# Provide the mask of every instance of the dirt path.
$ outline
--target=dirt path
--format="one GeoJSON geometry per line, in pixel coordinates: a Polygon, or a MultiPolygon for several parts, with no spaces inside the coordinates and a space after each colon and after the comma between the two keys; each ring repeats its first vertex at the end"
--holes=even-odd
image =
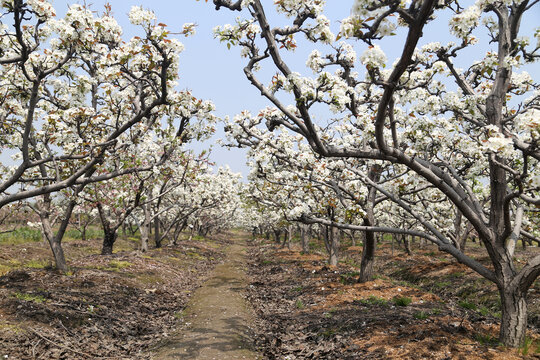
{"type": "Polygon", "coordinates": [[[251,308],[246,304],[242,294],[248,283],[245,273],[246,255],[246,246],[245,239],[236,237],[233,244],[226,249],[226,261],[214,269],[208,281],[193,294],[185,313],[184,320],[186,327],[177,335],[173,337],[154,354],[154,359],[218,359],[222,360],[235,359],[262,359],[252,349],[251,333],[248,324],[252,323],[253,316],[251,308]]]}

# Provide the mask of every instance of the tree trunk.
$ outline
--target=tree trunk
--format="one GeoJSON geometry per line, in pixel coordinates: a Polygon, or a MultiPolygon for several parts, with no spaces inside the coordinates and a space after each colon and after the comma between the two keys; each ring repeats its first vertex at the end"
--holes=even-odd
{"type": "Polygon", "coordinates": [[[50,222],[48,218],[41,217],[43,233],[49,244],[53,254],[55,260],[56,268],[60,271],[65,273],[68,269],[64,254],[63,249],[61,245],[61,238],[55,236],[50,222]]]}
{"type": "Polygon", "coordinates": [[[277,229],[273,230],[275,238],[275,241],[278,245],[280,242],[281,230],[277,229]]]}
{"type": "Polygon", "coordinates": [[[112,255],[113,251],[113,246],[116,240],[117,236],[117,231],[115,230],[105,230],[104,233],[104,239],[102,247],[101,255],[112,255]]]}
{"type": "Polygon", "coordinates": [[[86,241],[87,226],[83,226],[81,229],[81,239],[82,241],[86,241]]]}
{"type": "MultiPolygon", "coordinates": [[[[374,232],[370,231],[365,231],[365,240],[363,246],[362,258],[361,262],[360,273],[358,280],[361,283],[373,280],[375,256],[376,240],[374,232]]],[[[365,217],[364,222],[364,226],[370,226],[372,225],[369,220],[365,217]]]]}
{"type": "Polygon", "coordinates": [[[308,231],[309,233],[308,225],[301,225],[301,232],[300,230],[301,236],[301,240],[302,252],[307,254],[308,252],[309,254],[309,236],[308,231]]]}
{"type": "Polygon", "coordinates": [[[402,235],[402,239],[405,250],[408,256],[412,254],[411,249],[408,238],[406,235],[402,235]]]}
{"type": "Polygon", "coordinates": [[[154,221],[154,230],[155,228],[154,235],[154,239],[156,248],[161,248],[162,244],[162,240],[160,234],[160,222],[159,218],[156,218],[154,221]]]}
{"type": "Polygon", "coordinates": [[[148,251],[149,236],[151,223],[151,215],[150,211],[149,206],[148,204],[144,204],[142,207],[144,216],[144,219],[142,223],[139,227],[141,236],[141,244],[140,249],[143,253],[148,251]]]}
{"type": "Polygon", "coordinates": [[[329,259],[328,261],[329,265],[333,266],[337,266],[338,262],[339,238],[335,232],[335,227],[326,227],[326,229],[324,232],[324,238],[326,247],[329,255],[329,259]]]}
{"type": "Polygon", "coordinates": [[[43,235],[49,244],[55,260],[55,264],[57,269],[62,272],[67,272],[68,269],[67,264],[61,243],[73,211],[76,205],[76,201],[72,200],[68,202],[61,222],[56,235],[53,230],[53,225],[50,218],[50,215],[52,200],[49,194],[43,196],[43,202],[40,204],[36,204],[36,208],[42,224],[43,235]]]}
{"type": "Polygon", "coordinates": [[[522,345],[525,339],[527,324],[527,307],[526,296],[527,295],[516,289],[500,289],[502,316],[499,340],[505,345],[511,347],[518,347],[522,345]]]}
{"type": "Polygon", "coordinates": [[[290,249],[291,251],[291,245],[292,231],[292,227],[293,226],[289,225],[286,230],[284,235],[282,245],[281,243],[281,248],[284,248],[286,245],[289,251],[290,249]]]}

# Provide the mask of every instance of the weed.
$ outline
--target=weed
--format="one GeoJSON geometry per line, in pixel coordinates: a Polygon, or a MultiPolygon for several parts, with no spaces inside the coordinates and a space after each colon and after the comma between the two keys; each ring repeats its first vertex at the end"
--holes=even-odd
{"type": "Polygon", "coordinates": [[[299,286],[292,289],[294,290],[292,291],[299,292],[303,290],[303,287],[302,286],[299,286]]]}
{"type": "Polygon", "coordinates": [[[13,295],[17,298],[17,299],[26,301],[38,303],[42,303],[46,301],[46,300],[43,296],[39,295],[35,295],[24,293],[20,293],[18,292],[13,295]]]}
{"type": "Polygon", "coordinates": [[[134,264],[128,262],[128,261],[112,260],[109,263],[109,268],[105,269],[114,271],[126,268],[134,264]]]}
{"type": "Polygon", "coordinates": [[[520,347],[519,350],[521,354],[525,356],[529,354],[530,349],[533,342],[533,341],[530,337],[526,336],[523,343],[520,347]]]}
{"type": "Polygon", "coordinates": [[[436,309],[432,309],[431,312],[432,315],[438,315],[442,313],[442,310],[438,308],[434,308],[436,309]]]}
{"type": "Polygon", "coordinates": [[[345,284],[350,284],[354,282],[355,282],[355,278],[360,275],[360,273],[355,271],[354,272],[350,272],[346,273],[340,275],[340,283],[345,284]]]}
{"type": "Polygon", "coordinates": [[[481,315],[486,316],[490,315],[490,311],[487,307],[483,306],[481,306],[478,310],[478,311],[481,315]]]}
{"type": "Polygon", "coordinates": [[[185,309],[174,313],[174,317],[179,320],[186,316],[186,311],[185,309]]]}
{"type": "Polygon", "coordinates": [[[326,339],[330,338],[334,335],[336,334],[336,330],[332,328],[330,328],[325,330],[320,333],[321,336],[326,339]]]}
{"type": "Polygon", "coordinates": [[[269,265],[274,263],[270,260],[263,260],[262,263],[264,265],[269,265]]]}
{"type": "Polygon", "coordinates": [[[412,303],[412,299],[409,297],[399,296],[393,298],[393,303],[397,306],[402,306],[404,307],[409,305],[412,303]]]}
{"type": "Polygon", "coordinates": [[[186,255],[194,259],[199,260],[205,260],[206,258],[200,254],[196,252],[186,252],[186,255]]]}
{"type": "MultiPolygon", "coordinates": [[[[86,239],[99,239],[104,237],[104,233],[102,229],[90,227],[86,229],[86,239]]],[[[71,228],[67,230],[66,229],[65,238],[68,242],[70,240],[68,239],[81,240],[82,238],[82,232],[77,229],[73,228],[71,228]]]]}
{"type": "Polygon", "coordinates": [[[413,317],[416,319],[420,320],[424,320],[428,318],[429,318],[430,314],[428,312],[422,311],[420,311],[415,313],[414,312],[413,317]]]}
{"type": "Polygon", "coordinates": [[[48,260],[43,259],[39,259],[37,260],[31,260],[26,263],[25,266],[29,268],[40,269],[51,268],[52,266],[51,262],[48,260]]]}
{"type": "Polygon", "coordinates": [[[474,336],[474,337],[476,341],[483,345],[490,346],[496,346],[500,345],[499,339],[489,334],[485,334],[477,333],[474,336]]]}
{"type": "Polygon", "coordinates": [[[42,237],[40,230],[27,227],[21,227],[11,232],[0,234],[0,242],[4,244],[20,244],[30,242],[37,242],[41,241],[42,237]]]}
{"type": "Polygon", "coordinates": [[[476,304],[463,300],[461,301],[459,301],[458,304],[460,307],[471,310],[476,310],[477,308],[476,304]]]}
{"type": "Polygon", "coordinates": [[[454,272],[456,273],[451,273],[446,276],[449,278],[461,278],[465,276],[465,273],[463,272],[454,272]]]}
{"type": "Polygon", "coordinates": [[[305,306],[303,302],[301,301],[303,300],[297,299],[295,305],[297,309],[303,309],[305,306]]]}
{"type": "Polygon", "coordinates": [[[453,284],[449,281],[439,281],[441,282],[436,282],[434,285],[435,287],[440,289],[449,287],[453,284]]]}

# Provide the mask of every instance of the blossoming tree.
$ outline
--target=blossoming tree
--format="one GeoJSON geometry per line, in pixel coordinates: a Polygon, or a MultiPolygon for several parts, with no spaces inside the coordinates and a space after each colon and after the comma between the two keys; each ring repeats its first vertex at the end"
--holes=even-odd
{"type": "MultiPolygon", "coordinates": [[[[492,265],[486,266],[466,255],[433,219],[424,216],[400,198],[400,194],[377,184],[364,173],[362,181],[390,199],[419,223],[417,233],[497,285],[501,299],[502,317],[500,339],[507,346],[518,346],[524,340],[527,321],[527,291],[540,274],[540,256],[534,257],[521,267],[514,262],[515,245],[520,238],[538,239],[534,207],[540,204],[539,141],[540,88],[521,67],[537,62],[540,57],[540,31],[523,35],[520,31],[523,17],[538,9],[538,0],[479,0],[466,7],[459,1],[391,1],[356,0],[352,16],[343,20],[338,36],[332,33],[322,0],[275,1],[276,10],[290,19],[290,25],[273,27],[260,0],[214,0],[217,9],[226,8],[247,14],[246,19],[238,18],[235,24],[215,29],[216,38],[231,45],[240,45],[247,62],[244,71],[248,79],[273,106],[263,111],[253,122],[257,124],[264,119],[270,132],[280,125],[301,135],[316,153],[324,157],[355,158],[403,167],[435,189],[475,229],[489,256],[492,265]],[[304,76],[287,62],[284,53],[299,48],[298,38],[302,35],[320,46],[307,58],[307,66],[313,70],[314,76],[304,76]],[[449,16],[449,29],[455,40],[444,43],[426,43],[422,38],[433,26],[434,18],[449,16]],[[385,39],[397,33],[404,34],[400,56],[390,64],[383,50],[385,39]],[[256,71],[267,65],[275,75],[266,82],[256,71]],[[362,46],[345,39],[359,40],[365,47],[359,59],[355,49],[362,46]],[[331,116],[321,118],[320,106],[326,106],[331,116]],[[470,50],[481,56],[471,61],[470,50]]],[[[372,226],[370,231],[385,231],[372,226]]]]}
{"type": "MultiPolygon", "coordinates": [[[[48,216],[52,193],[71,187],[76,196],[88,184],[106,180],[119,176],[153,168],[156,164],[129,163],[114,160],[147,132],[169,139],[188,140],[181,137],[191,118],[199,116],[207,120],[213,107],[210,103],[194,98],[189,91],[175,91],[179,68],[179,54],[184,47],[178,40],[171,38],[165,24],[157,23],[154,13],[135,6],[129,14],[131,23],[142,28],[141,34],[126,42],[122,41],[122,30],[111,15],[111,8],[107,6],[103,15],[98,16],[85,6],[71,5],[63,19],[57,19],[54,8],[46,0],[2,0],[0,8],[4,13],[0,26],[0,118],[3,129],[0,136],[3,154],[16,152],[13,156],[14,164],[4,163],[0,165],[0,207],[13,202],[38,196],[44,196],[40,212],[44,217],[48,216]],[[4,23],[4,19],[11,19],[11,23],[4,23]]],[[[60,269],[65,269],[65,261],[58,240],[49,240],[60,269]]],[[[61,229],[65,229],[77,201],[73,200],[68,203],[61,229]]],[[[159,161],[165,159],[169,150],[166,146],[159,161]]],[[[52,238],[62,239],[63,230],[52,238]]],[[[188,25],[184,30],[186,34],[191,30],[188,25]]]]}

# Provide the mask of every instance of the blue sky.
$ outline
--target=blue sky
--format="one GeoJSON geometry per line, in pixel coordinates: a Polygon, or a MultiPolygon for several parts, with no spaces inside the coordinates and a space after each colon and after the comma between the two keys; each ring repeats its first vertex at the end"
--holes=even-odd
{"type": "MultiPolygon", "coordinates": [[[[183,23],[192,22],[198,24],[195,36],[179,39],[185,44],[185,50],[181,56],[180,88],[190,88],[197,97],[211,100],[216,104],[218,116],[233,116],[243,110],[249,110],[254,113],[268,104],[246,79],[242,69],[245,64],[245,59],[241,58],[238,49],[227,50],[226,46],[213,38],[212,29],[216,26],[234,22],[235,17],[241,15],[237,12],[233,13],[225,9],[215,11],[212,1],[180,0],[119,0],[115,1],[87,0],[93,10],[102,11],[108,1],[111,5],[114,16],[123,28],[126,39],[137,34],[138,28],[129,24],[127,13],[133,5],[140,5],[155,12],[159,22],[167,24],[170,32],[181,31],[183,23]]],[[[215,145],[212,151],[212,160],[222,166],[228,164],[233,171],[246,174],[250,171],[245,165],[245,152],[239,149],[227,150],[215,145]]],[[[339,20],[349,15],[354,0],[327,0],[327,15],[332,21],[332,29],[336,34],[339,29],[339,20]]],[[[449,40],[447,20],[441,18],[430,24],[421,43],[439,41],[444,42],[449,40]]],[[[387,53],[390,65],[402,49],[403,36],[398,35],[389,39],[381,48],[387,53]]],[[[305,60],[312,47],[298,50],[289,58],[293,71],[305,72],[305,60]]],[[[540,25],[540,6],[536,6],[524,20],[522,28],[524,34],[532,34],[532,29],[540,25]]],[[[61,17],[69,5],[78,1],[52,0],[58,14],[61,17]]],[[[219,129],[215,137],[207,143],[194,145],[196,149],[206,148],[224,134],[219,129]]],[[[537,66],[532,69],[527,69],[535,79],[539,79],[540,71],[537,66]]],[[[271,5],[273,0],[263,0],[263,4],[271,5]]],[[[364,44],[357,49],[361,54],[364,44]]]]}
{"type": "MultiPolygon", "coordinates": [[[[243,70],[245,59],[241,58],[239,49],[232,48],[228,50],[226,46],[213,38],[213,27],[234,22],[235,17],[240,16],[238,12],[233,13],[225,9],[216,11],[211,1],[181,0],[174,1],[168,0],[125,0],[119,1],[87,0],[93,10],[101,12],[107,2],[111,4],[114,16],[124,30],[125,39],[138,34],[138,28],[130,24],[127,15],[132,6],[139,5],[154,11],[158,21],[166,24],[171,32],[181,31],[183,24],[191,22],[197,24],[196,35],[186,38],[180,36],[180,40],[186,47],[181,55],[180,88],[190,88],[196,97],[212,100],[217,108],[217,115],[223,117],[227,115],[231,117],[245,109],[255,113],[268,104],[252,86],[245,77],[243,70]]],[[[245,163],[245,151],[238,149],[224,149],[214,144],[211,157],[217,165],[229,165],[234,172],[242,172],[245,177],[249,171],[245,163]]],[[[341,19],[349,15],[353,0],[339,0],[340,5],[329,10],[333,17],[341,19]]],[[[69,4],[81,3],[81,1],[67,1],[51,0],[59,17],[63,16],[69,4]]],[[[219,128],[212,140],[203,144],[193,144],[194,148],[201,150],[215,143],[218,138],[225,137],[219,128]]],[[[295,64],[302,67],[310,50],[306,50],[295,55],[295,64]]],[[[336,20],[334,26],[336,33],[339,28],[339,24],[336,20]]],[[[274,2],[266,0],[269,5],[274,2]]]]}

